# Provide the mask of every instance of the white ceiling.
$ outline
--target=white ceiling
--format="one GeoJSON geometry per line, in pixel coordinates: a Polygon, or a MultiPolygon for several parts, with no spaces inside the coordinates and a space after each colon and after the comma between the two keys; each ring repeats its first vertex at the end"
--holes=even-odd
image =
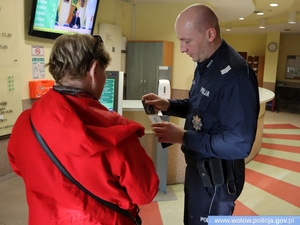
{"type": "MultiPolygon", "coordinates": [[[[206,3],[212,6],[219,18],[222,30],[225,31],[225,25],[230,22],[232,26],[232,33],[241,33],[239,32],[248,33],[265,33],[270,32],[293,33],[300,33],[300,0],[211,0],[197,1],[185,0],[184,2],[192,4],[196,2],[201,3],[206,3]],[[288,24],[288,19],[290,11],[297,11],[297,24],[288,24]],[[262,29],[258,28],[259,22],[261,18],[265,18],[266,28],[262,29]],[[259,16],[253,11],[263,11],[265,15],[259,16]],[[269,3],[278,3],[279,7],[271,7],[269,3]],[[238,17],[244,17],[245,21],[239,21],[238,17]]],[[[132,4],[176,3],[182,3],[184,0],[122,0],[125,2],[132,4]]]]}

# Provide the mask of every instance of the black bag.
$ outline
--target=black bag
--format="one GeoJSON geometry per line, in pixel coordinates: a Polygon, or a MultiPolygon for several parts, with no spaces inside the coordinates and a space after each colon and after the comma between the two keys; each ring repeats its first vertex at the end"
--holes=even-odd
{"type": "Polygon", "coordinates": [[[33,131],[38,141],[46,153],[58,168],[66,177],[80,189],[100,203],[116,211],[121,214],[126,216],[132,219],[135,225],[141,225],[142,221],[139,215],[138,216],[139,210],[138,208],[138,210],[135,218],[127,210],[123,209],[112,203],[104,200],[95,195],[85,188],[85,187],[72,177],[72,176],[60,162],[47,145],[42,138],[35,128],[31,120],[30,120],[32,128],[33,131]]]}

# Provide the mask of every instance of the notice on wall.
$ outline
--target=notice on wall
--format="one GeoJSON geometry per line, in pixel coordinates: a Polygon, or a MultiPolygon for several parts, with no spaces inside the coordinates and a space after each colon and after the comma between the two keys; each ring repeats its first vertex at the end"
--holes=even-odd
{"type": "Polygon", "coordinates": [[[45,67],[44,62],[45,64],[45,59],[43,58],[44,54],[44,47],[42,46],[32,46],[31,49],[31,54],[33,58],[32,59],[32,78],[35,79],[41,79],[45,78],[45,67]]]}
{"type": "Polygon", "coordinates": [[[0,72],[1,70],[0,77],[0,136],[2,136],[10,134],[13,126],[17,118],[22,111],[21,81],[19,68],[18,51],[17,45],[18,41],[17,36],[17,26],[15,18],[16,18],[16,0],[0,0],[0,72]],[[11,23],[7,23],[8,20],[11,23]]]}
{"type": "Polygon", "coordinates": [[[32,73],[33,79],[40,79],[45,78],[45,69],[44,60],[45,62],[44,58],[32,58],[32,73]]]}
{"type": "Polygon", "coordinates": [[[31,53],[33,57],[40,57],[44,56],[44,47],[42,46],[32,46],[31,50],[32,49],[31,53]]]}
{"type": "Polygon", "coordinates": [[[300,56],[293,55],[289,55],[287,56],[286,71],[286,78],[295,79],[300,79],[300,56]]]}

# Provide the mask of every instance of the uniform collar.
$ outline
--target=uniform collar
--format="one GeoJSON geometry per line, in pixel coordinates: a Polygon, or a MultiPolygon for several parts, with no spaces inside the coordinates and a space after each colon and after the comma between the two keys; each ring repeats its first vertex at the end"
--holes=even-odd
{"type": "Polygon", "coordinates": [[[223,40],[219,48],[207,59],[202,62],[197,62],[197,66],[198,70],[202,72],[204,71],[211,66],[214,61],[218,60],[218,59],[220,56],[220,54],[219,54],[222,50],[226,44],[224,40],[223,40]]]}

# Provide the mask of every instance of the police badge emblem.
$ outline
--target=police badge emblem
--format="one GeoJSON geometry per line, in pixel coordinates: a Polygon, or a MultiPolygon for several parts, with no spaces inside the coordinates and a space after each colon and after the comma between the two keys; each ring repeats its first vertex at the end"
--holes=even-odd
{"type": "Polygon", "coordinates": [[[193,121],[192,119],[193,127],[196,131],[201,130],[202,125],[201,118],[198,117],[198,115],[194,116],[193,117],[193,121]]]}

